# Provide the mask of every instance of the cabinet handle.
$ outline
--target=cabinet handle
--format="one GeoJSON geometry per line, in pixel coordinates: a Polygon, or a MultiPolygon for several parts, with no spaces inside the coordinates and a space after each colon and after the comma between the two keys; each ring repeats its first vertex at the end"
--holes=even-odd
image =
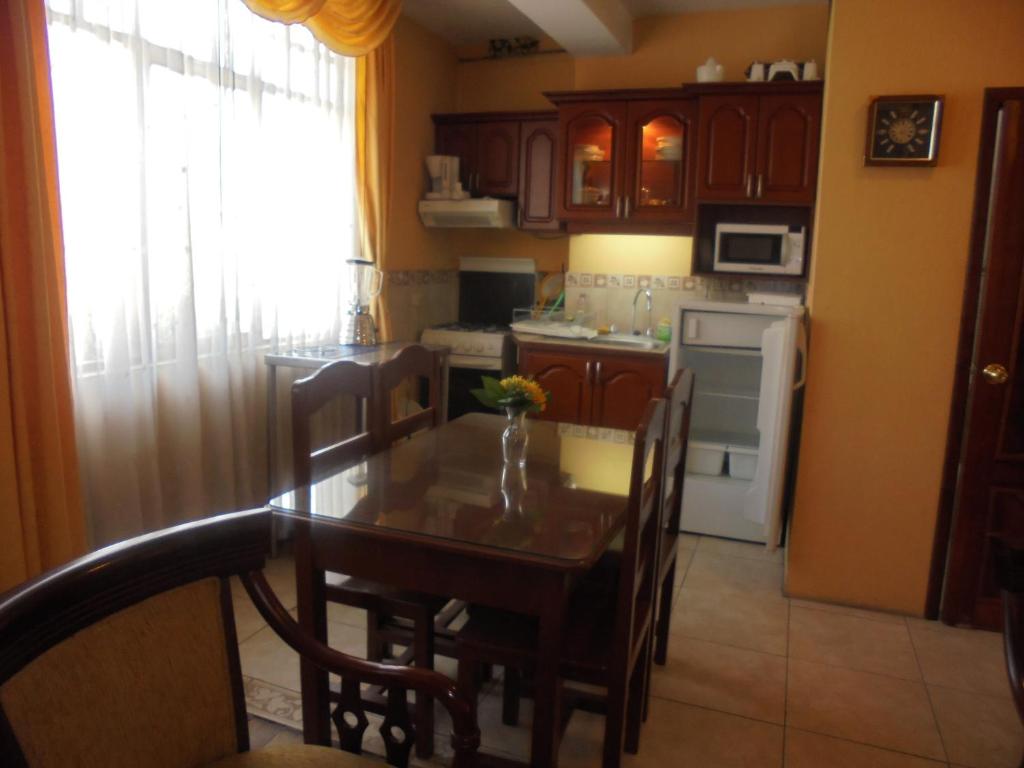
{"type": "Polygon", "coordinates": [[[473,187],[474,191],[479,191],[480,185],[480,175],[478,171],[474,175],[474,180],[473,187]]]}
{"type": "Polygon", "coordinates": [[[753,174],[748,174],[746,181],[746,197],[749,198],[753,196],[752,192],[753,178],[753,174]]]}
{"type": "Polygon", "coordinates": [[[624,216],[627,220],[630,216],[631,201],[629,196],[625,196],[625,207],[624,205],[625,210],[624,216]]]}
{"type": "Polygon", "coordinates": [[[585,375],[585,379],[588,384],[591,383],[592,378],[591,374],[592,368],[592,364],[590,360],[586,361],[585,375]]]}
{"type": "Polygon", "coordinates": [[[602,362],[597,360],[596,364],[595,379],[595,383],[599,382],[601,378],[602,370],[602,362]]]}
{"type": "Polygon", "coordinates": [[[756,197],[759,199],[763,196],[763,174],[759,173],[757,179],[756,197]]]}
{"type": "Polygon", "coordinates": [[[622,200],[621,196],[616,196],[615,210],[615,214],[616,218],[621,217],[622,204],[622,200]]]}

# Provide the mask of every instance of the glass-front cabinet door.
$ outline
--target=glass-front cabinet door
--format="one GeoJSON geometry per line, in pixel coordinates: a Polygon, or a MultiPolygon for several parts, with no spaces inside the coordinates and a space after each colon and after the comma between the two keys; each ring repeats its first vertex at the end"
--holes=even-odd
{"type": "Polygon", "coordinates": [[[622,215],[624,202],[622,189],[624,133],[626,113],[626,103],[592,103],[563,107],[560,112],[563,161],[561,165],[560,216],[565,219],[586,220],[614,219],[622,215]]]}
{"type": "Polygon", "coordinates": [[[628,111],[629,145],[626,173],[628,182],[623,209],[623,218],[641,221],[684,221],[693,219],[694,201],[691,170],[695,146],[696,102],[692,100],[630,102],[628,111]]]}

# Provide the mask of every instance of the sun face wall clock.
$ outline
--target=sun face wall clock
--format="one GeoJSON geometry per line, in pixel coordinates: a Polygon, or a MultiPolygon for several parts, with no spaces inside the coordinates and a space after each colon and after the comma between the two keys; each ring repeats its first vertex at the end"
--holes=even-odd
{"type": "Polygon", "coordinates": [[[937,161],[940,127],[943,108],[943,97],[934,95],[918,95],[914,96],[885,96],[874,99],[869,109],[868,126],[865,154],[865,164],[878,166],[895,165],[934,166],[937,161]]]}

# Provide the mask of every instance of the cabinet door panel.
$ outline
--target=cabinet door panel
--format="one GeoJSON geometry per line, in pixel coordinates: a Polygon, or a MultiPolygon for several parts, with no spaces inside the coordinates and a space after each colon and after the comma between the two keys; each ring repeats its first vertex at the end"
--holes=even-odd
{"type": "Polygon", "coordinates": [[[456,156],[460,158],[459,169],[459,178],[463,185],[464,190],[472,192],[472,178],[476,171],[475,165],[477,154],[477,125],[468,123],[463,124],[451,123],[437,126],[435,134],[435,148],[439,154],[456,156]]]}
{"type": "Polygon", "coordinates": [[[557,217],[555,198],[555,165],[558,159],[558,124],[556,120],[537,122],[524,122],[521,131],[521,154],[519,196],[519,225],[521,229],[536,230],[558,230],[561,225],[557,217]]]}
{"type": "Polygon", "coordinates": [[[661,395],[664,391],[666,371],[664,360],[659,358],[648,360],[635,357],[626,358],[600,357],[596,363],[594,392],[591,413],[591,423],[600,426],[632,430],[636,428],[650,399],[661,395]]]}
{"type": "Polygon", "coordinates": [[[482,122],[477,129],[476,194],[514,198],[518,191],[520,125],[518,121],[482,122]]]}
{"type": "Polygon", "coordinates": [[[760,98],[759,113],[756,195],[761,200],[782,203],[813,203],[815,199],[819,144],[821,97],[816,94],[796,94],[792,95],[767,95],[760,98]]]}
{"type": "Polygon", "coordinates": [[[626,104],[622,102],[606,102],[563,107],[560,111],[560,146],[558,210],[560,218],[579,221],[613,220],[620,216],[622,203],[623,150],[626,114],[626,104]]]}
{"type": "Polygon", "coordinates": [[[700,165],[697,184],[697,199],[710,200],[744,200],[752,197],[757,135],[758,97],[753,95],[704,96],[700,99],[699,140],[700,165]]]}
{"type": "Polygon", "coordinates": [[[521,375],[535,378],[540,385],[551,394],[547,409],[537,416],[547,420],[584,424],[588,423],[591,396],[590,381],[591,363],[585,357],[555,352],[544,352],[520,348],[519,371],[521,375]]]}
{"type": "Polygon", "coordinates": [[[671,223],[689,222],[694,219],[693,161],[696,154],[696,102],[692,100],[630,102],[628,110],[628,132],[624,215],[630,220],[671,223]]]}

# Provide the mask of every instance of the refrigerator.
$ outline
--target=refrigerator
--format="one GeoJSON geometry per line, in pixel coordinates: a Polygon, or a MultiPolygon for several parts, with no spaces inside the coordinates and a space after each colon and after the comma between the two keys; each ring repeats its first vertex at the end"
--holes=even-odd
{"type": "Polygon", "coordinates": [[[670,378],[682,367],[694,371],[695,383],[682,503],[681,528],[688,532],[762,543],[772,550],[780,543],[795,393],[804,385],[806,366],[806,319],[804,307],[695,300],[682,300],[675,311],[670,357],[670,378]]]}

